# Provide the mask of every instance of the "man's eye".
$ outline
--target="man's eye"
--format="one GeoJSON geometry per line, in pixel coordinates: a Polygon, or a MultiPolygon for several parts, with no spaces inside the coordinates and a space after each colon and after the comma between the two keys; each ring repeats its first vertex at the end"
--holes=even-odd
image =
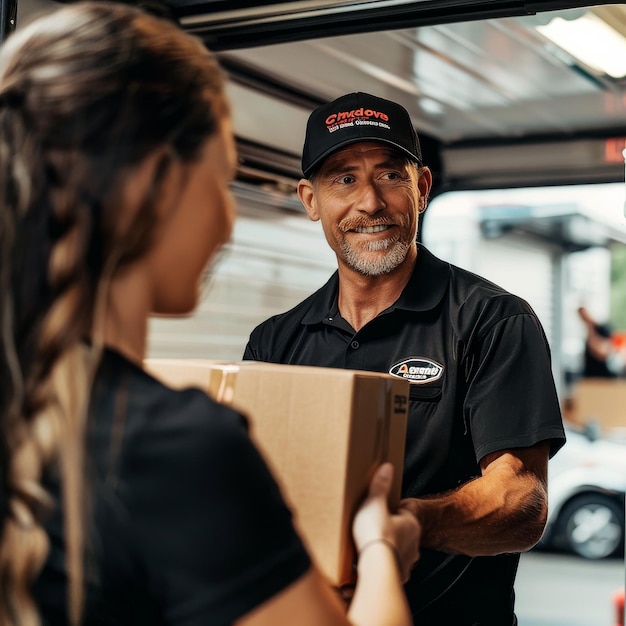
{"type": "Polygon", "coordinates": [[[346,176],[342,176],[337,180],[342,184],[349,184],[355,181],[353,176],[345,175],[346,176]]]}
{"type": "Polygon", "coordinates": [[[389,172],[385,173],[383,177],[389,180],[398,180],[402,178],[398,172],[389,172]]]}

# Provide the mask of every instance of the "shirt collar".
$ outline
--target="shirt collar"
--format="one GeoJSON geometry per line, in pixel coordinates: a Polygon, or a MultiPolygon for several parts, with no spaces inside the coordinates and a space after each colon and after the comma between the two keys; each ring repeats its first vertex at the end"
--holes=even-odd
{"type": "MultiPolygon", "coordinates": [[[[419,243],[416,263],[411,276],[401,295],[391,309],[397,309],[417,311],[427,311],[433,309],[441,300],[448,286],[449,274],[449,264],[437,258],[419,243]]],[[[302,320],[302,324],[315,324],[322,323],[327,317],[336,315],[338,310],[337,299],[339,281],[337,270],[325,285],[316,292],[312,299],[312,303],[302,320]]]]}
{"type": "Polygon", "coordinates": [[[437,306],[443,297],[448,287],[450,267],[448,263],[441,260],[436,257],[422,245],[418,243],[418,253],[416,263],[412,274],[408,282],[393,308],[416,311],[426,311],[431,310],[437,306]]]}
{"type": "Polygon", "coordinates": [[[311,305],[302,319],[303,324],[309,325],[321,323],[329,316],[334,316],[338,310],[337,298],[339,282],[338,275],[338,271],[335,271],[326,284],[322,287],[313,295],[311,305]]]}

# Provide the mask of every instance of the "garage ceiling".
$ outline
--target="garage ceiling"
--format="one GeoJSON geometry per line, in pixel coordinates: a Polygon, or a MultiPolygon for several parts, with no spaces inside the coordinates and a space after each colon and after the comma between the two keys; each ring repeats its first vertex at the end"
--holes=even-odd
{"type": "MultiPolygon", "coordinates": [[[[578,34],[573,54],[550,40],[542,28],[555,21],[571,25],[582,16],[610,26],[626,47],[626,7],[618,3],[599,5],[582,2],[435,0],[252,2],[240,0],[171,0],[164,9],[186,29],[202,38],[218,55],[229,76],[229,86],[241,157],[240,178],[288,189],[300,175],[299,158],[307,116],[313,107],[351,90],[367,91],[400,102],[408,109],[422,140],[425,159],[435,172],[436,192],[463,189],[623,181],[626,138],[626,79],[610,75],[577,55],[590,41],[592,50],[606,47],[608,39],[578,34]]],[[[157,0],[144,0],[140,3],[164,10],[157,0]]]]}

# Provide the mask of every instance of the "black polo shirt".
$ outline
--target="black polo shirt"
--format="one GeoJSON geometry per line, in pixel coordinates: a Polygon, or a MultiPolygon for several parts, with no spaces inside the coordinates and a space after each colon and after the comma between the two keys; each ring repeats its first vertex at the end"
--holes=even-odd
{"type": "MultiPolygon", "coordinates": [[[[267,320],[252,332],[243,359],[273,362],[387,372],[410,380],[410,403],[403,485],[404,497],[416,497],[444,492],[480,475],[479,460],[490,452],[532,445],[550,439],[552,455],[565,443],[560,409],[551,370],[550,352],[541,324],[528,303],[484,279],[436,258],[421,245],[413,274],[398,300],[357,332],[338,314],[338,273],[334,274],[325,286],[291,310],[267,320]]],[[[437,623],[509,625],[514,623],[512,586],[519,556],[515,555],[469,559],[425,550],[406,589],[411,605],[419,624],[437,623]]]]}

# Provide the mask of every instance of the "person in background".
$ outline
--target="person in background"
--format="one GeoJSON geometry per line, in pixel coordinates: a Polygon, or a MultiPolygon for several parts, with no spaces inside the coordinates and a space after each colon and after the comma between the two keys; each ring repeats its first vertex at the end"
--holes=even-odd
{"type": "Polygon", "coordinates": [[[353,534],[359,556],[356,595],[348,613],[306,553],[275,481],[248,437],[245,417],[217,404],[199,389],[171,390],[142,369],[150,314],[183,315],[194,310],[204,269],[229,237],[235,215],[229,184],[235,172],[236,154],[223,78],[215,60],[203,45],[173,24],[127,6],[99,2],[71,5],[38,20],[9,37],[0,54],[0,626],[123,625],[343,625],[408,626],[411,621],[401,585],[418,556],[419,524],[406,509],[390,515],[386,503],[393,468],[384,463],[373,476],[369,493],[354,520],[353,534]]]}
{"type": "Polygon", "coordinates": [[[486,280],[438,259],[417,241],[419,217],[425,211],[433,177],[422,159],[419,141],[407,111],[398,104],[367,93],[349,93],[312,111],[308,121],[302,157],[303,177],[297,191],[310,219],[321,222],[323,232],[337,259],[338,270],[324,286],[290,311],[274,316],[252,330],[243,359],[386,372],[410,381],[410,403],[403,484],[404,506],[412,511],[422,527],[420,558],[405,588],[414,618],[420,625],[510,626],[516,623],[513,586],[520,552],[530,549],[540,538],[547,518],[547,460],[564,444],[564,430],[551,369],[550,351],[541,325],[529,304],[486,280]]]}
{"type": "Polygon", "coordinates": [[[610,325],[597,322],[586,307],[582,306],[578,310],[578,314],[586,329],[586,334],[583,369],[581,374],[583,378],[616,378],[621,374],[626,365],[626,352],[616,346],[613,337],[613,331],[610,325]]]}

